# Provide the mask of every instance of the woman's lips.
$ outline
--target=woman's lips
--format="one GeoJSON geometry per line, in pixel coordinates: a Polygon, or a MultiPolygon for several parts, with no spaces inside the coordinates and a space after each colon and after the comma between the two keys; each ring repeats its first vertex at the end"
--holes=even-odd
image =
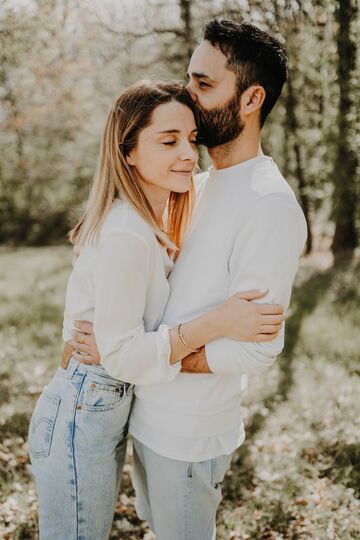
{"type": "Polygon", "coordinates": [[[192,174],[193,170],[186,171],[182,170],[170,170],[173,172],[177,174],[179,174],[185,176],[190,176],[192,174]]]}

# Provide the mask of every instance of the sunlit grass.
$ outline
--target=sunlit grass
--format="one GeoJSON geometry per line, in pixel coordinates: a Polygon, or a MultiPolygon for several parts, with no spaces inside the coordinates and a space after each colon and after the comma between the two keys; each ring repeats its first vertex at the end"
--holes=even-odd
{"type": "MultiPolygon", "coordinates": [[[[239,539],[271,540],[309,538],[313,539],[346,540],[360,537],[360,512],[359,493],[360,471],[360,383],[359,379],[360,339],[360,320],[359,265],[347,262],[319,275],[307,267],[300,272],[288,322],[286,351],[273,368],[258,377],[250,379],[244,403],[248,435],[245,443],[235,454],[232,467],[223,484],[224,500],[219,513],[218,540],[239,539]]],[[[36,500],[27,458],[26,435],[28,422],[37,396],[56,368],[61,352],[61,322],[66,281],[71,268],[71,250],[63,247],[0,251],[0,524],[0,537],[6,539],[36,539],[36,500]]],[[[133,493],[129,478],[131,467],[127,465],[113,529],[113,538],[140,540],[148,530],[136,517],[133,506],[133,493]]]]}
{"type": "Polygon", "coordinates": [[[250,435],[244,445],[236,454],[231,474],[227,477],[224,488],[225,498],[220,516],[219,539],[238,538],[264,539],[287,538],[338,539],[345,540],[360,537],[360,513],[359,490],[360,458],[360,403],[357,397],[360,392],[359,368],[360,346],[359,320],[360,302],[357,284],[360,276],[359,265],[347,262],[322,274],[314,275],[303,282],[299,276],[299,285],[294,295],[292,313],[287,325],[287,343],[285,352],[273,370],[269,386],[266,374],[250,381],[246,403],[249,407],[248,430],[250,435]]]}

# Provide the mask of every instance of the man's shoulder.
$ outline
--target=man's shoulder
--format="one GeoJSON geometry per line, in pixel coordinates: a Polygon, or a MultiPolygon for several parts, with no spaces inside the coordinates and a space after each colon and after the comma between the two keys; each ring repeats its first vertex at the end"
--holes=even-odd
{"type": "Polygon", "coordinates": [[[249,213],[257,222],[261,218],[262,223],[269,223],[280,220],[286,223],[296,222],[301,231],[306,235],[307,226],[303,211],[292,188],[288,183],[273,160],[269,160],[258,165],[254,169],[251,181],[251,188],[253,192],[253,203],[250,209],[249,213]]]}
{"type": "Polygon", "coordinates": [[[274,196],[275,201],[279,198],[283,200],[287,198],[296,202],[296,197],[294,191],[285,179],[275,162],[271,159],[261,162],[255,166],[252,172],[251,183],[251,189],[256,199],[261,199],[264,197],[274,196]]]}

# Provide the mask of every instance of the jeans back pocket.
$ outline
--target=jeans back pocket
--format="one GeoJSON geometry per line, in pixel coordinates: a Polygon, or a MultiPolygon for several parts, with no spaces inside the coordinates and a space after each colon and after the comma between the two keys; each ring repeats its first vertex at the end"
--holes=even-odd
{"type": "Polygon", "coordinates": [[[50,393],[44,390],[39,399],[34,409],[29,428],[29,443],[30,455],[34,457],[46,457],[49,455],[52,441],[54,428],[61,400],[59,396],[50,393]]]}

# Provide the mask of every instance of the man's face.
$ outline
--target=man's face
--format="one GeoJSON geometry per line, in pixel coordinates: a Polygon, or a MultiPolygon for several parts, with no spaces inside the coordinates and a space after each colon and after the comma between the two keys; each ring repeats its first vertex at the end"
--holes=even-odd
{"type": "Polygon", "coordinates": [[[210,42],[204,41],[197,47],[192,56],[188,70],[189,81],[187,88],[198,109],[200,118],[199,133],[199,138],[204,145],[211,148],[230,142],[239,136],[244,127],[240,119],[240,97],[237,92],[236,79],[235,73],[226,68],[227,58],[220,50],[212,46],[210,42]]]}

